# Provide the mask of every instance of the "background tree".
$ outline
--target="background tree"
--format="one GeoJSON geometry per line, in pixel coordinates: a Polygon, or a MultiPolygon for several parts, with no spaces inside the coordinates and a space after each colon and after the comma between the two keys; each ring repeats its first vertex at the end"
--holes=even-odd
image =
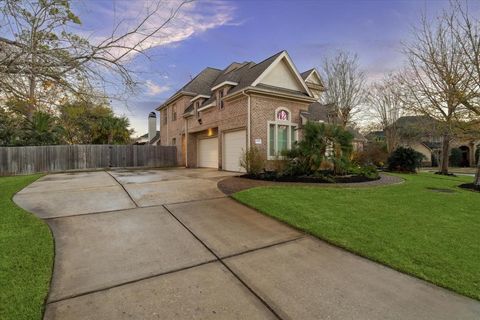
{"type": "Polygon", "coordinates": [[[69,0],[0,0],[0,18],[5,24],[0,24],[0,32],[5,38],[0,38],[0,91],[4,99],[17,99],[28,103],[27,117],[31,118],[35,109],[56,105],[63,102],[72,94],[79,98],[92,96],[109,86],[119,87],[130,92],[136,87],[135,72],[130,67],[129,63],[133,54],[144,54],[149,47],[149,39],[162,36],[161,31],[176,15],[182,6],[189,1],[183,1],[171,11],[170,15],[160,23],[152,21],[165,3],[158,1],[152,2],[137,24],[128,27],[123,19],[113,26],[111,34],[105,38],[92,41],[72,31],[81,23],[80,18],[72,11],[69,0]]]}
{"type": "Polygon", "coordinates": [[[360,68],[358,58],[356,54],[351,54],[347,52],[340,52],[332,58],[325,58],[322,70],[326,89],[322,96],[322,102],[326,104],[331,104],[334,108],[339,120],[341,126],[345,128],[359,111],[360,106],[365,102],[366,94],[365,88],[366,78],[365,74],[360,68]]]}
{"type": "MultiPolygon", "coordinates": [[[[453,32],[465,58],[465,68],[474,83],[476,90],[476,95],[465,95],[461,97],[463,103],[472,115],[471,119],[476,118],[477,121],[472,121],[472,126],[470,130],[474,130],[477,136],[480,132],[479,127],[480,109],[480,100],[479,92],[480,86],[480,21],[478,17],[470,14],[467,6],[458,1],[453,1],[448,11],[444,12],[444,18],[448,23],[453,32]]],[[[480,160],[479,158],[474,184],[480,187],[480,160]]]]}
{"type": "Polygon", "coordinates": [[[376,120],[383,131],[385,135],[385,140],[388,153],[390,153],[395,150],[399,143],[399,135],[397,125],[397,120],[403,115],[403,106],[400,97],[401,96],[400,89],[393,76],[389,75],[380,82],[373,83],[369,89],[368,100],[371,107],[370,112],[376,120]]]}
{"type": "Polygon", "coordinates": [[[0,107],[0,146],[14,146],[18,144],[20,139],[21,131],[21,124],[18,117],[11,111],[7,109],[0,107]]]}
{"type": "Polygon", "coordinates": [[[77,100],[59,107],[59,122],[63,129],[63,138],[66,143],[71,144],[125,144],[130,143],[130,137],[132,130],[128,129],[129,123],[128,118],[115,116],[111,108],[106,101],[92,101],[77,100]]]}
{"type": "Polygon", "coordinates": [[[54,116],[48,113],[41,111],[35,111],[31,117],[26,119],[25,120],[22,130],[22,144],[31,146],[46,145],[51,145],[60,144],[62,140],[62,135],[63,131],[62,127],[58,125],[58,119],[54,116]]]}
{"type": "Polygon", "coordinates": [[[468,69],[462,47],[450,24],[453,15],[446,15],[438,19],[433,25],[423,16],[420,27],[414,30],[414,41],[404,44],[404,50],[408,63],[407,69],[399,78],[404,89],[403,101],[408,109],[417,114],[426,115],[439,122],[442,137],[441,174],[448,174],[450,143],[454,136],[454,130],[458,121],[464,121],[468,116],[468,110],[463,103],[475,95],[475,88],[472,76],[468,69]]]}

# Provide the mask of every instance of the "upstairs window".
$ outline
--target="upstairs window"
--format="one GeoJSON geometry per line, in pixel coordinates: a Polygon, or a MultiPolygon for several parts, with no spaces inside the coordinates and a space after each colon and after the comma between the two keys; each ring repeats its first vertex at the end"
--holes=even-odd
{"type": "Polygon", "coordinates": [[[162,117],[162,122],[163,124],[167,124],[167,110],[163,110],[162,112],[161,119],[162,117]]]}
{"type": "Polygon", "coordinates": [[[176,109],[176,105],[174,105],[176,104],[172,105],[172,111],[171,109],[172,113],[172,121],[176,121],[177,115],[176,109]]]}
{"type": "Polygon", "coordinates": [[[198,109],[200,105],[199,101],[195,101],[194,103],[194,107],[196,116],[196,118],[199,118],[200,116],[200,111],[199,113],[198,109]]]}
{"type": "Polygon", "coordinates": [[[297,124],[291,122],[291,114],[289,110],[282,108],[280,108],[275,111],[275,121],[268,121],[268,129],[267,133],[268,137],[268,160],[274,160],[278,157],[282,158],[281,157],[283,152],[290,149],[297,139],[297,124]]]}
{"type": "Polygon", "coordinates": [[[224,98],[224,93],[223,89],[219,89],[217,93],[217,104],[219,107],[219,109],[223,109],[224,107],[223,96],[224,98]]]}

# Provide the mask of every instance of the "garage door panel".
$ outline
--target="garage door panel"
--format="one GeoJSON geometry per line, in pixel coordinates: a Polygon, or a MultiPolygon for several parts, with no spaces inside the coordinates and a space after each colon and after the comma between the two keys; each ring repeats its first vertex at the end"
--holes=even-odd
{"type": "Polygon", "coordinates": [[[208,139],[202,139],[198,141],[198,167],[218,168],[218,138],[212,138],[208,139]]]}
{"type": "Polygon", "coordinates": [[[246,130],[239,130],[241,131],[228,132],[224,134],[224,143],[223,145],[224,149],[223,153],[224,157],[223,165],[223,169],[229,171],[244,172],[245,170],[240,167],[240,161],[243,152],[246,148],[246,130]]]}

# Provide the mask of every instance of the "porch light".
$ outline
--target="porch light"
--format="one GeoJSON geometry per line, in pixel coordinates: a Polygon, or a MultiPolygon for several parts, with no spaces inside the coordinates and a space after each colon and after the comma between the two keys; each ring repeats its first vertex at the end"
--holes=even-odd
{"type": "Polygon", "coordinates": [[[213,134],[213,129],[212,128],[208,128],[207,132],[207,136],[212,136],[213,134]]]}

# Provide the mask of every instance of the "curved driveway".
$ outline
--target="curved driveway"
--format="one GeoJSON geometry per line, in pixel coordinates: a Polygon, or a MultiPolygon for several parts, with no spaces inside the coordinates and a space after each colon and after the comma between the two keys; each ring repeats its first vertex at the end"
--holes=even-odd
{"type": "Polygon", "coordinates": [[[218,181],[233,174],[209,169],[170,169],[166,170],[121,170],[47,175],[18,193],[13,200],[20,206],[44,219],[54,233],[56,253],[53,277],[44,319],[343,319],[480,319],[480,303],[411,277],[319,241],[260,214],[226,197],[216,187],[218,181]]]}

